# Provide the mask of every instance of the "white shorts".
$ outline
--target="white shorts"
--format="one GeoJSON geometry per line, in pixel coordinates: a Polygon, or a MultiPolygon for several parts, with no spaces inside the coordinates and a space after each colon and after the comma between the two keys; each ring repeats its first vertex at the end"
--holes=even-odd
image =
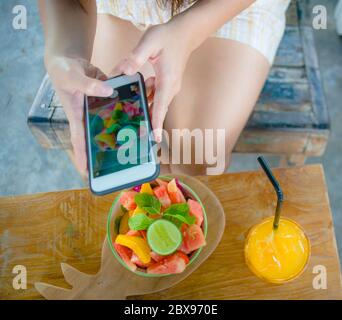
{"type": "MultiPolygon", "coordinates": [[[[284,33],[286,23],[285,14],[291,0],[257,0],[248,8],[226,23],[211,36],[215,37],[235,40],[253,47],[266,57],[270,64],[273,64],[277,49],[284,33]]],[[[165,23],[171,19],[171,9],[158,7],[157,0],[97,0],[97,9],[99,14],[110,14],[124,20],[130,21],[134,25],[140,30],[145,30],[150,26],[165,23]]],[[[187,9],[186,5],[181,11],[187,9]]]]}

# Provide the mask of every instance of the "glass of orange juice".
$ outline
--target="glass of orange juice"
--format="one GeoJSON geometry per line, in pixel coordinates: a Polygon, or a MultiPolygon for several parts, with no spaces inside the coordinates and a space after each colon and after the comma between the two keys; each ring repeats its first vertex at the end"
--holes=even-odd
{"type": "Polygon", "coordinates": [[[304,270],[308,262],[310,255],[310,243],[308,238],[301,227],[295,222],[287,218],[280,217],[278,228],[274,229],[273,223],[275,217],[268,217],[260,223],[251,228],[248,234],[245,245],[245,256],[246,262],[251,271],[260,278],[271,283],[281,284],[292,280],[298,277],[304,270]]]}

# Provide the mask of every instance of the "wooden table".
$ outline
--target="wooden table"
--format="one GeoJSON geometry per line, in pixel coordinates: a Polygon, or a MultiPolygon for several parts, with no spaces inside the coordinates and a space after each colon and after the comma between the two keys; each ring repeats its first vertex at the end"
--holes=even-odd
{"type": "MultiPolygon", "coordinates": [[[[291,283],[283,285],[273,285],[265,283],[254,276],[245,265],[243,251],[246,233],[251,226],[273,213],[276,198],[271,186],[262,172],[245,172],[212,177],[198,177],[212,189],[222,203],[226,214],[226,230],[221,242],[212,256],[184,281],[172,288],[162,292],[141,297],[147,299],[342,299],[340,270],[333,225],[323,170],[320,164],[291,169],[276,169],[275,173],[283,187],[286,198],[283,209],[283,215],[292,218],[303,226],[309,236],[312,247],[312,254],[308,267],[302,276],[291,283]],[[314,278],[313,269],[315,265],[324,265],[327,270],[327,289],[315,290],[312,284],[314,278]]],[[[32,285],[38,280],[66,287],[60,268],[60,262],[66,262],[87,273],[96,273],[100,262],[100,249],[105,236],[105,229],[108,210],[116,194],[103,197],[93,197],[86,189],[12,197],[4,197],[0,199],[0,299],[32,299],[41,298],[32,285]],[[12,286],[12,268],[19,264],[27,267],[28,289],[15,291],[12,286]]]]}

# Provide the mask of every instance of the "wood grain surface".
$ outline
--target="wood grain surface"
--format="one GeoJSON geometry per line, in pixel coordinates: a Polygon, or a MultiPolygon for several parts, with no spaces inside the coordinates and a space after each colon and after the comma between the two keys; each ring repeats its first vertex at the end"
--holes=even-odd
{"type": "MultiPolygon", "coordinates": [[[[49,283],[36,282],[33,286],[46,298],[52,300],[91,300],[95,299],[104,300],[120,300],[125,299],[129,296],[158,292],[169,288],[180,282],[193,273],[210,255],[215,250],[223,235],[225,227],[225,214],[222,205],[213,192],[204,184],[197,179],[193,177],[171,174],[168,180],[176,177],[184,184],[184,188],[190,187],[189,196],[193,192],[201,199],[205,212],[210,212],[210,215],[206,215],[206,221],[207,231],[206,240],[207,244],[201,251],[197,258],[192,261],[182,273],[175,275],[160,277],[158,274],[157,277],[144,277],[124,268],[114,256],[107,238],[103,242],[101,258],[101,265],[98,271],[95,275],[91,275],[84,273],[65,263],[61,264],[61,268],[66,281],[73,287],[68,289],[52,285],[49,283]]],[[[122,211],[120,208],[120,204],[117,200],[110,210],[109,221],[110,238],[113,242],[116,238],[115,225],[116,217],[122,216],[122,211]]]]}
{"type": "MultiPolygon", "coordinates": [[[[210,177],[199,177],[216,195],[222,203],[226,216],[226,225],[223,238],[215,251],[192,275],[172,288],[158,293],[135,297],[146,299],[341,299],[341,276],[333,225],[323,171],[320,164],[290,169],[276,169],[275,174],[283,187],[286,198],[283,209],[283,215],[295,220],[303,226],[311,241],[312,253],[308,267],[302,276],[290,283],[282,285],[271,285],[256,278],[245,265],[243,252],[245,235],[250,227],[273,213],[276,199],[271,186],[262,172],[249,172],[210,177]],[[327,290],[314,290],[312,283],[314,278],[313,269],[315,265],[324,265],[327,270],[327,290]]],[[[41,281],[68,288],[60,268],[60,262],[66,262],[86,273],[93,274],[99,269],[102,243],[106,233],[106,219],[115,194],[102,197],[94,197],[86,189],[15,197],[0,198],[0,299],[33,299],[41,297],[32,284],[41,281]],[[12,286],[13,275],[12,270],[15,265],[25,265],[28,273],[28,290],[14,290],[12,286]]]]}

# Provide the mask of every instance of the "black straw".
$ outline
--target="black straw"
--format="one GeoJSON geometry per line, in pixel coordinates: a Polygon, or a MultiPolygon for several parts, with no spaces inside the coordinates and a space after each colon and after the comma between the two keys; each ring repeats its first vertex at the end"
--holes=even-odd
{"type": "Polygon", "coordinates": [[[284,196],[278,181],[277,180],[273,174],[267,161],[261,156],[260,155],[257,159],[262,168],[267,176],[269,180],[272,184],[276,192],[277,196],[277,203],[274,220],[273,224],[273,228],[274,230],[278,229],[280,217],[281,207],[282,209],[282,204],[284,200],[284,196]]]}

